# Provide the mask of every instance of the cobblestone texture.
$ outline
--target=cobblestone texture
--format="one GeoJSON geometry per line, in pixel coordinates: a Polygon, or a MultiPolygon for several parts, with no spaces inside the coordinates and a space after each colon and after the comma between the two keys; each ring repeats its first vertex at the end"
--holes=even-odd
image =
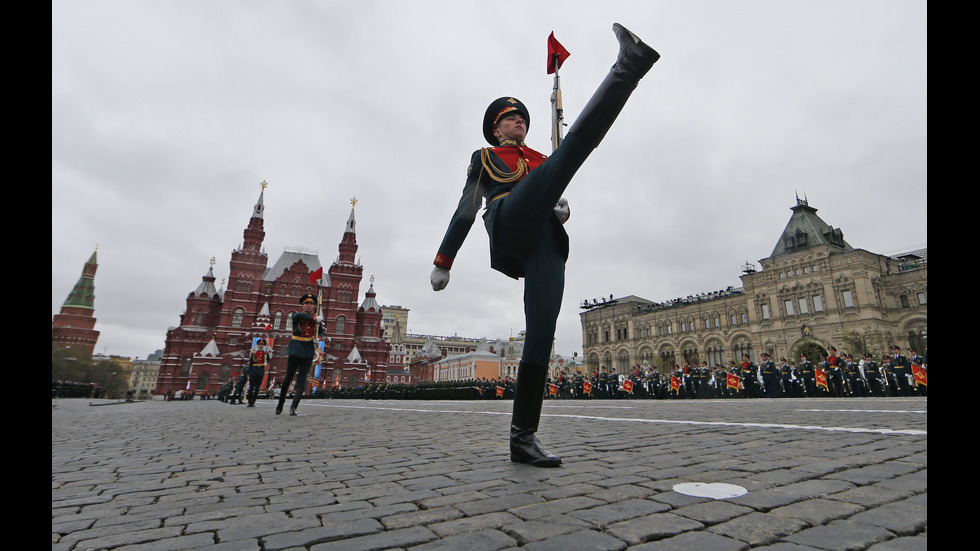
{"type": "Polygon", "coordinates": [[[851,399],[545,401],[539,434],[545,446],[564,459],[560,468],[540,469],[509,462],[507,440],[511,401],[308,400],[302,403],[299,416],[273,415],[274,402],[258,402],[254,409],[215,401],[152,401],[127,403],[82,399],[52,400],[52,551],[149,551],[205,549],[221,551],[436,550],[740,550],[802,551],[926,549],[927,537],[927,419],[925,398],[851,399]],[[687,482],[736,484],[749,492],[725,500],[690,496],[673,491],[673,485],[687,482]]]}

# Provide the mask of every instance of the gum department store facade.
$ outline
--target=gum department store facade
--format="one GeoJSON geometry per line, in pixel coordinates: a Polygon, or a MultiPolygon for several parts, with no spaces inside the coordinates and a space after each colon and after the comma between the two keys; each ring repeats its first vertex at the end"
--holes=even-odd
{"type": "Polygon", "coordinates": [[[886,256],[851,247],[843,238],[842,231],[826,224],[806,202],[798,198],[791,217],[769,258],[760,259],[761,271],[748,264],[743,271],[741,288],[729,287],[724,290],[660,303],[633,296],[603,302],[583,303],[581,317],[585,365],[589,372],[604,366],[622,373],[637,365],[664,368],[689,362],[693,366],[705,361],[710,365],[740,362],[743,352],[758,364],[761,352],[768,352],[778,366],[781,356],[796,362],[801,348],[826,350],[831,344],[841,352],[860,352],[847,349],[845,336],[864,338],[869,352],[879,360],[889,346],[916,347],[921,355],[927,346],[927,249],[922,249],[895,256],[886,256]]]}

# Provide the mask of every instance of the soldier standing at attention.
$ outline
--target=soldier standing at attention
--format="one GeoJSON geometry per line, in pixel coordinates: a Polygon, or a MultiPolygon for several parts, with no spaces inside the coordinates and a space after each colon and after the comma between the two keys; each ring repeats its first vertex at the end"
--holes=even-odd
{"type": "Polygon", "coordinates": [[[876,397],[883,397],[884,393],[882,380],[883,378],[881,370],[877,363],[873,361],[871,353],[865,353],[863,366],[865,378],[868,383],[870,395],[876,397]]]}
{"type": "Polygon", "coordinates": [[[891,361],[891,370],[897,385],[898,396],[907,396],[911,395],[911,390],[908,378],[911,374],[910,365],[906,356],[900,354],[900,349],[896,344],[891,347],[893,354],[891,361]]]}
{"type": "Polygon", "coordinates": [[[813,363],[807,360],[806,354],[801,353],[800,358],[799,371],[803,380],[804,389],[806,397],[816,397],[815,374],[815,369],[813,363]]]}
{"type": "Polygon", "coordinates": [[[528,147],[524,142],[530,123],[529,113],[523,103],[512,97],[501,97],[490,104],[483,119],[483,135],[492,147],[478,150],[472,155],[463,192],[435,259],[430,282],[435,291],[443,290],[449,282],[449,271],[484,199],[488,203],[483,217],[490,243],[491,267],[512,278],[524,278],[525,344],[518,369],[510,434],[510,460],[542,467],[553,467],[561,464],[561,459],[543,448],[535,434],[538,428],[548,363],[563,293],[565,261],[568,253],[568,237],[562,226],[569,213],[566,202],[561,196],[574,174],[604,137],[640,80],[659,58],[659,54],[618,23],[612,28],[619,43],[617,60],[550,158],[528,147]]]}
{"type": "Polygon", "coordinates": [[[767,397],[772,398],[782,397],[782,391],[780,387],[780,372],[775,363],[771,361],[768,353],[764,352],[760,354],[762,362],[760,368],[764,384],[767,397]]]}
{"type": "Polygon", "coordinates": [[[305,389],[306,380],[315,354],[313,341],[316,327],[322,320],[313,315],[317,302],[317,296],[308,293],[299,298],[303,312],[295,312],[291,315],[293,332],[290,343],[287,349],[287,370],[282,385],[278,403],[275,411],[276,415],[281,414],[291,381],[296,377],[294,396],[290,409],[290,415],[297,415],[296,411],[305,389]]]}

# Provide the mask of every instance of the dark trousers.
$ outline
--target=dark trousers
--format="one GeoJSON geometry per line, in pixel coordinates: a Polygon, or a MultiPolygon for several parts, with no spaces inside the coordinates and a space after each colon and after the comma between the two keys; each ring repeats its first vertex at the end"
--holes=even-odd
{"type": "Polygon", "coordinates": [[[296,379],[294,394],[295,393],[292,403],[292,407],[296,408],[299,404],[304,391],[307,377],[312,364],[313,357],[306,358],[291,355],[288,356],[286,373],[282,383],[279,401],[279,407],[282,407],[288,393],[289,386],[295,375],[296,379]]]}
{"type": "Polygon", "coordinates": [[[265,374],[264,370],[260,373],[250,373],[249,378],[249,389],[247,393],[247,401],[250,403],[254,403],[257,398],[260,387],[265,374]]]}
{"type": "Polygon", "coordinates": [[[509,196],[502,198],[494,223],[495,244],[510,249],[514,257],[524,259],[524,303],[526,332],[522,360],[531,364],[546,366],[549,362],[557,320],[560,311],[565,279],[565,261],[560,242],[562,229],[550,219],[555,217],[554,208],[574,174],[594,149],[582,146],[576,136],[569,134],[549,159],[526,176],[514,187],[509,196]]]}

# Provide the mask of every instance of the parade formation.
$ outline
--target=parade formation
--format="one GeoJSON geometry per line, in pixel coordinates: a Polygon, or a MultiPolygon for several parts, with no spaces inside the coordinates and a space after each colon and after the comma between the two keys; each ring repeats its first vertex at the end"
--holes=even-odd
{"type": "Polygon", "coordinates": [[[855,361],[852,354],[822,355],[818,363],[809,362],[803,354],[799,363],[781,357],[778,366],[765,352],[759,365],[744,356],[741,363],[730,361],[728,366],[716,365],[712,367],[703,362],[699,365],[674,366],[665,372],[649,367],[636,366],[629,372],[619,373],[604,366],[590,375],[564,374],[549,380],[548,396],[554,398],[599,399],[690,399],[894,397],[927,396],[927,365],[924,357],[918,355],[914,348],[909,349],[909,356],[902,355],[894,345],[892,355],[883,356],[880,363],[873,360],[870,353],[864,354],[863,360],[855,361]]]}

